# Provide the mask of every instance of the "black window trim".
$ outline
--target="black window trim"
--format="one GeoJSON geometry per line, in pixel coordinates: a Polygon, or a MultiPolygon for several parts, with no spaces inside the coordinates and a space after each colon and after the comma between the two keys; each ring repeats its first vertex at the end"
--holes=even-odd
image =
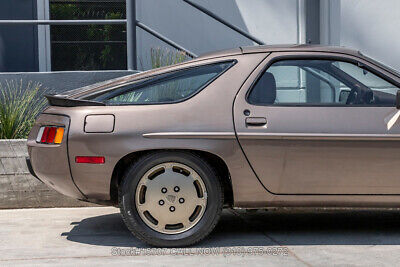
{"type": "Polygon", "coordinates": [[[106,100],[104,99],[98,100],[107,106],[127,106],[150,105],[160,105],[180,103],[186,101],[199,93],[230,69],[238,62],[236,59],[230,59],[209,63],[188,67],[183,68],[156,75],[137,81],[137,84],[133,83],[125,84],[121,85],[121,88],[117,88],[109,92],[117,91],[111,96],[106,98],[110,98],[118,95],[118,91],[123,89],[123,87],[128,86],[133,84],[133,88],[128,91],[133,91],[137,89],[143,88],[145,86],[150,86],[164,80],[167,81],[171,79],[176,78],[178,76],[170,77],[175,73],[183,71],[186,71],[207,66],[222,64],[227,63],[231,63],[228,67],[222,71],[217,75],[211,79],[197,90],[191,94],[183,98],[173,101],[156,102],[144,103],[137,104],[133,103],[112,103],[102,102],[106,100]]]}
{"type": "MultiPolygon", "coordinates": [[[[361,108],[370,107],[395,107],[395,105],[376,105],[378,104],[368,105],[362,104],[358,105],[354,105],[322,103],[288,103],[266,104],[257,104],[253,103],[249,100],[249,96],[254,87],[263,74],[266,72],[271,65],[279,61],[288,60],[328,60],[345,62],[357,65],[376,75],[384,80],[389,83],[394,85],[400,89],[400,83],[392,78],[361,62],[362,60],[374,66],[378,69],[383,69],[381,70],[387,71],[386,69],[379,66],[368,60],[368,58],[361,57],[357,57],[353,55],[350,56],[346,54],[336,53],[330,53],[330,55],[324,54],[317,55],[315,54],[307,55],[307,53],[314,53],[312,52],[304,52],[301,54],[286,55],[282,55],[274,56],[274,54],[278,52],[272,52],[266,59],[268,62],[257,75],[251,84],[245,95],[245,99],[248,104],[256,106],[283,107],[363,107],[361,108]],[[272,56],[272,59],[268,59],[272,56]],[[350,58],[352,57],[356,59],[350,58]]],[[[389,73],[393,75],[390,71],[389,73]]]]}

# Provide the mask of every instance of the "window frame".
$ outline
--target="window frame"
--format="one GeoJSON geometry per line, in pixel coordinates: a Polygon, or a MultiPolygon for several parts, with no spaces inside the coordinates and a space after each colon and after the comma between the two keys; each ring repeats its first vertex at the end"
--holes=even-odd
{"type": "MultiPolygon", "coordinates": [[[[134,82],[126,84],[122,84],[119,88],[112,89],[108,91],[103,94],[115,92],[115,93],[105,99],[95,100],[103,103],[107,106],[129,106],[152,105],[160,105],[180,103],[186,101],[195,96],[221,76],[239,62],[235,59],[228,59],[215,62],[198,65],[194,66],[186,67],[163,73],[150,76],[134,82]],[[102,102],[108,99],[114,97],[118,96],[118,92],[115,91],[123,90],[123,86],[124,87],[132,85],[132,89],[129,89],[125,92],[132,91],[145,87],[154,85],[160,82],[167,81],[181,76],[173,76],[174,74],[179,72],[192,70],[194,69],[214,65],[222,64],[226,63],[231,63],[228,67],[209,80],[203,85],[193,93],[185,97],[172,101],[141,103],[137,104],[133,103],[112,103],[102,102]]],[[[93,95],[87,97],[91,100],[94,98],[101,95],[97,94],[93,95]]]]}
{"type": "Polygon", "coordinates": [[[280,56],[280,52],[272,52],[266,59],[265,65],[257,75],[255,79],[252,82],[245,95],[245,101],[249,104],[255,106],[278,107],[395,107],[395,105],[389,105],[375,104],[367,105],[363,104],[357,105],[346,105],[334,103],[288,103],[266,104],[255,104],[249,101],[249,96],[262,75],[276,62],[286,60],[327,60],[344,62],[353,64],[357,66],[361,66],[368,71],[381,78],[387,82],[392,84],[400,89],[400,77],[391,72],[387,71],[381,67],[368,60],[368,58],[358,57],[351,55],[339,53],[325,52],[321,53],[311,52],[294,52],[286,53],[280,56]],[[388,76],[385,72],[389,74],[388,76]]]}
{"type": "MultiPolygon", "coordinates": [[[[51,30],[50,28],[52,24],[45,24],[38,27],[36,36],[38,39],[38,68],[39,72],[49,72],[54,71],[52,58],[53,52],[51,48],[52,44],[51,39],[51,30]]],[[[50,19],[51,13],[50,0],[35,0],[37,7],[36,14],[38,20],[53,21],[50,19]]],[[[129,70],[129,58],[128,53],[125,58],[127,66],[127,69],[100,69],[88,70],[91,71],[110,71],[108,70],[117,71],[125,71],[129,70]]],[[[58,70],[61,71],[86,71],[84,70],[79,70],[76,69],[72,70],[58,70]]],[[[94,25],[106,25],[102,22],[91,24],[94,25]]],[[[66,26],[70,24],[57,24],[62,26],[66,26]]],[[[126,12],[126,19],[129,20],[128,15],[126,12]]],[[[77,25],[88,25],[83,23],[81,24],[74,24],[77,25]]],[[[87,19],[81,19],[80,21],[84,21],[87,19]]],[[[126,23],[121,23],[121,25],[126,25],[126,23]]],[[[107,20],[114,20],[112,19],[104,19],[107,20]]],[[[125,0],[121,0],[122,3],[125,0]]],[[[125,3],[126,6],[126,0],[125,3]]],[[[125,45],[128,46],[128,44],[125,45]]]]}

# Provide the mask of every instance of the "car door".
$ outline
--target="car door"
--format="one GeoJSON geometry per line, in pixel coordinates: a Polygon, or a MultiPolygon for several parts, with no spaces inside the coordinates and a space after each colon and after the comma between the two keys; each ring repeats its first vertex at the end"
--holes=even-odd
{"type": "Polygon", "coordinates": [[[312,52],[283,52],[270,54],[251,75],[241,89],[236,97],[233,109],[234,121],[237,136],[242,149],[259,180],[269,192],[277,194],[400,194],[400,125],[397,121],[395,103],[395,95],[398,89],[398,78],[392,73],[386,71],[364,58],[340,54],[312,52]]]}

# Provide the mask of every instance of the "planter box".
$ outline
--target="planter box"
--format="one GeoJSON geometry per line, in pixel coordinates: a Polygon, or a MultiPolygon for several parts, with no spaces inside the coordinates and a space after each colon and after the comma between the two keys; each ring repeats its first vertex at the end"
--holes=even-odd
{"type": "Polygon", "coordinates": [[[68,207],[91,206],[90,204],[73,199],[62,195],[45,185],[34,177],[30,175],[26,165],[25,158],[28,156],[26,144],[26,140],[22,139],[13,140],[7,139],[5,140],[0,140],[0,209],[13,208],[27,208],[50,207],[68,207]]]}

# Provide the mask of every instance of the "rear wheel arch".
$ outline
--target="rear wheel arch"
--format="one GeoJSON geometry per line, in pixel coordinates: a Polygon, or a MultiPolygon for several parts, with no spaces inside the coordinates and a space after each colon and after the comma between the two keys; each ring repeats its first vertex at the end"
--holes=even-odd
{"type": "Polygon", "coordinates": [[[204,160],[215,169],[221,182],[223,186],[224,198],[224,205],[229,207],[233,207],[233,193],[231,180],[229,170],[226,164],[223,159],[216,155],[212,153],[204,151],[197,150],[177,149],[158,149],[154,150],[148,150],[133,152],[124,156],[118,161],[114,168],[111,180],[110,187],[110,194],[111,200],[114,205],[118,205],[118,188],[122,181],[125,171],[133,164],[144,156],[152,153],[163,152],[168,152],[172,153],[177,152],[185,152],[194,154],[204,160]]]}

